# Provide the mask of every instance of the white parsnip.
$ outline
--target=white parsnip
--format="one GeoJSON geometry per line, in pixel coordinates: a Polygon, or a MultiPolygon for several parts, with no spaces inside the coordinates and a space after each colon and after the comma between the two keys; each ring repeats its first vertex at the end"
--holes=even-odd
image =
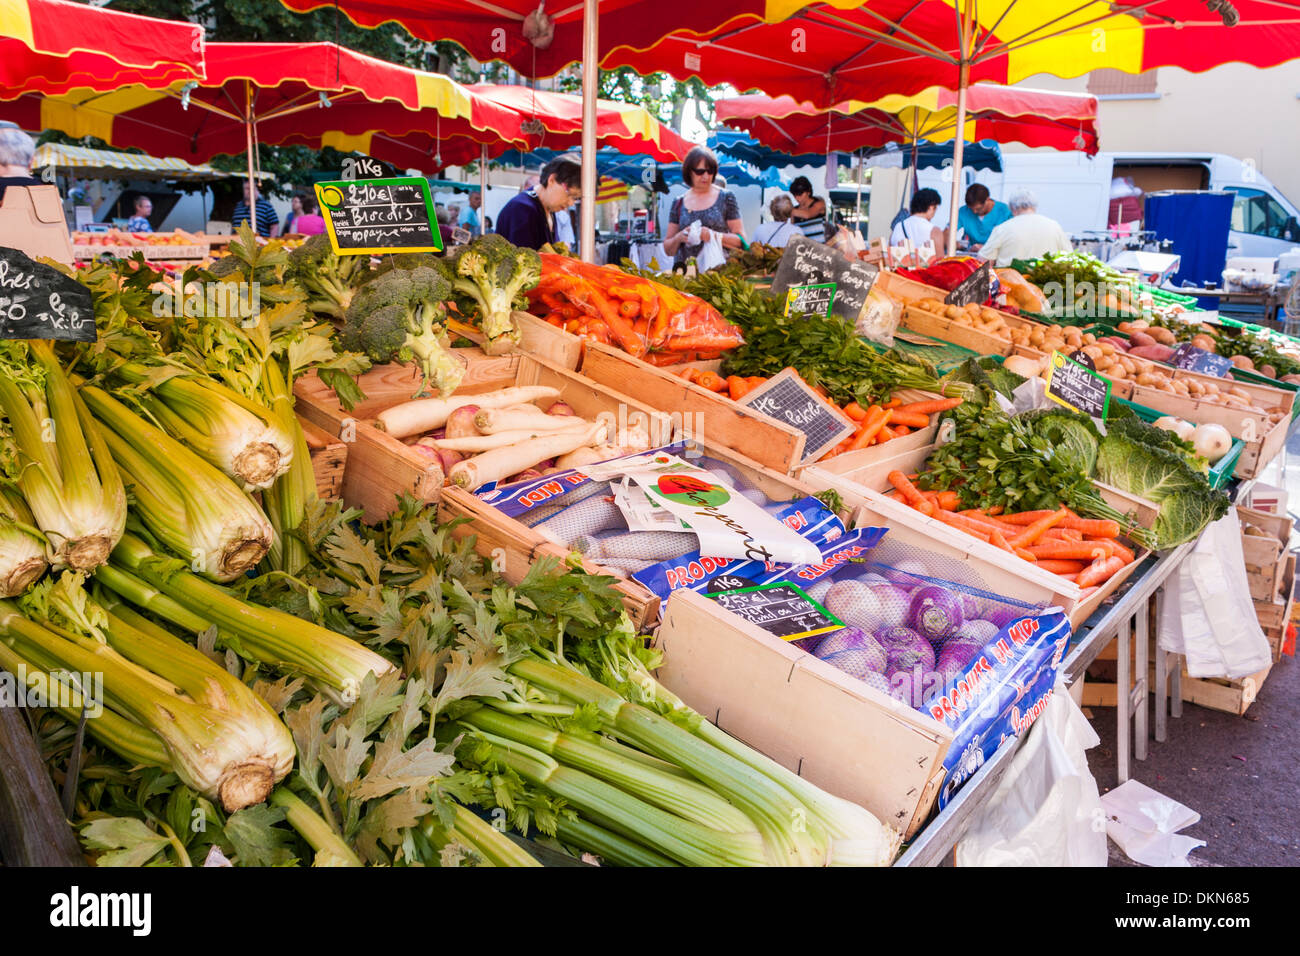
{"type": "Polygon", "coordinates": [[[497,408],[559,398],[559,390],[549,386],[513,386],[496,392],[441,398],[418,399],[392,406],[378,414],[377,419],[379,426],[394,437],[399,439],[434,430],[444,426],[453,411],[465,405],[477,405],[483,408],[497,408]]]}
{"type": "Polygon", "coordinates": [[[474,425],[482,434],[493,434],[498,432],[525,429],[540,431],[552,431],[572,428],[583,420],[574,416],[560,415],[550,415],[535,406],[529,405],[506,408],[494,408],[480,409],[474,417],[474,425]]]}
{"type": "Polygon", "coordinates": [[[570,434],[584,434],[592,423],[577,420],[578,427],[561,430],[541,431],[534,429],[519,429],[494,433],[490,435],[473,435],[453,438],[431,439],[428,442],[437,448],[472,454],[482,453],[495,449],[518,444],[531,439],[553,435],[570,434]]]}
{"type": "Polygon", "coordinates": [[[599,422],[582,431],[559,432],[494,449],[453,466],[448,477],[453,484],[471,490],[491,481],[497,481],[530,468],[545,460],[566,454],[579,448],[604,441],[608,430],[605,422],[599,422]]]}

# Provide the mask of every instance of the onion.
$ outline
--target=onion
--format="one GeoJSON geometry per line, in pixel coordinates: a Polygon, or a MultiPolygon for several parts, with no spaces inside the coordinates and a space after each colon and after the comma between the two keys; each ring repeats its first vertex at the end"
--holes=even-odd
{"type": "Polygon", "coordinates": [[[1191,441],[1197,427],[1188,422],[1174,416],[1162,416],[1153,423],[1155,427],[1174,432],[1182,441],[1191,441]]]}
{"type": "Polygon", "coordinates": [[[929,573],[927,567],[919,561],[913,560],[904,560],[897,563],[891,568],[885,570],[884,574],[886,578],[905,587],[911,587],[917,585],[916,576],[926,577],[929,573]]]}
{"type": "Polygon", "coordinates": [[[1195,428],[1191,440],[1196,454],[1206,459],[1213,464],[1226,455],[1232,447],[1232,437],[1224,426],[1217,424],[1201,424],[1195,428]]]}

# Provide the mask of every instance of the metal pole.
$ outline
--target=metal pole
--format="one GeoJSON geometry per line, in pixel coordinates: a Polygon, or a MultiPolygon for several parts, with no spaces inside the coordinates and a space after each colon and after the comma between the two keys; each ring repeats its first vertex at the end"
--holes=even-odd
{"type": "Polygon", "coordinates": [[[856,206],[855,213],[855,229],[862,235],[861,222],[861,211],[864,157],[860,149],[858,155],[856,206]]]}
{"type": "Polygon", "coordinates": [[[957,114],[952,173],[953,177],[947,243],[947,255],[954,255],[956,251],[958,213],[961,190],[966,115],[967,89],[969,82],[969,56],[971,33],[973,26],[973,0],[966,0],[961,20],[959,41],[960,45],[960,57],[957,114]]]}
{"type": "Polygon", "coordinates": [[[251,84],[245,80],[246,94],[246,109],[244,118],[246,130],[248,172],[250,189],[249,211],[251,228],[256,236],[258,232],[257,225],[257,205],[258,194],[254,166],[254,147],[251,84]]]}
{"type": "Polygon", "coordinates": [[[486,143],[481,145],[480,164],[480,206],[478,214],[479,220],[480,235],[485,234],[486,230],[483,226],[484,219],[486,215],[486,195],[488,179],[488,148],[486,143]]]}
{"type": "Polygon", "coordinates": [[[582,162],[581,185],[583,200],[581,206],[579,241],[582,262],[595,262],[595,203],[597,192],[596,141],[597,102],[599,70],[598,37],[598,0],[584,0],[583,41],[583,75],[582,79],[583,101],[583,126],[581,140],[581,158],[582,162]]]}

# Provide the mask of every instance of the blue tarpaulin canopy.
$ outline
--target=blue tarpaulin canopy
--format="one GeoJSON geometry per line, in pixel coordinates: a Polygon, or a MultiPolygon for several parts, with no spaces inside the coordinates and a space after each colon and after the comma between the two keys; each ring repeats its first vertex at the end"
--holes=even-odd
{"type": "MultiPolygon", "coordinates": [[[[597,170],[599,175],[614,178],[632,185],[653,186],[657,179],[666,184],[681,183],[681,163],[659,163],[647,154],[626,154],[606,148],[597,151],[597,170]]],[[[786,188],[774,168],[756,169],[747,163],[720,157],[719,174],[726,179],[729,186],[757,185],[786,188]]],[[[494,161],[513,166],[540,166],[564,152],[538,148],[530,152],[508,151],[494,161]]]]}
{"type": "MultiPolygon", "coordinates": [[[[794,165],[823,166],[827,158],[820,154],[787,154],[768,148],[743,132],[722,127],[710,134],[708,145],[719,154],[749,163],[761,169],[794,165]]],[[[972,168],[1002,171],[1000,146],[990,139],[975,143],[966,143],[962,164],[972,168]]],[[[865,165],[870,166],[899,166],[910,169],[912,161],[912,148],[902,144],[891,144],[865,154],[865,165]]],[[[917,146],[918,165],[922,168],[941,168],[952,160],[952,144],[934,144],[923,140],[917,146]]]]}

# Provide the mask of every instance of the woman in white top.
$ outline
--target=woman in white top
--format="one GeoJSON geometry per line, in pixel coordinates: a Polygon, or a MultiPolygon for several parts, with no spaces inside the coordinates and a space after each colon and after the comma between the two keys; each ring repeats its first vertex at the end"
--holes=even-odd
{"type": "Polygon", "coordinates": [[[784,193],[773,198],[769,205],[770,212],[773,217],[773,221],[761,224],[755,231],[754,242],[777,248],[783,248],[792,236],[799,232],[791,220],[794,204],[790,196],[784,193]]]}
{"type": "Polygon", "coordinates": [[[914,248],[929,242],[933,243],[936,252],[943,248],[943,231],[931,224],[941,202],[941,197],[936,190],[929,188],[917,190],[910,202],[910,216],[895,226],[890,237],[890,246],[901,246],[904,239],[909,240],[914,248]]]}

